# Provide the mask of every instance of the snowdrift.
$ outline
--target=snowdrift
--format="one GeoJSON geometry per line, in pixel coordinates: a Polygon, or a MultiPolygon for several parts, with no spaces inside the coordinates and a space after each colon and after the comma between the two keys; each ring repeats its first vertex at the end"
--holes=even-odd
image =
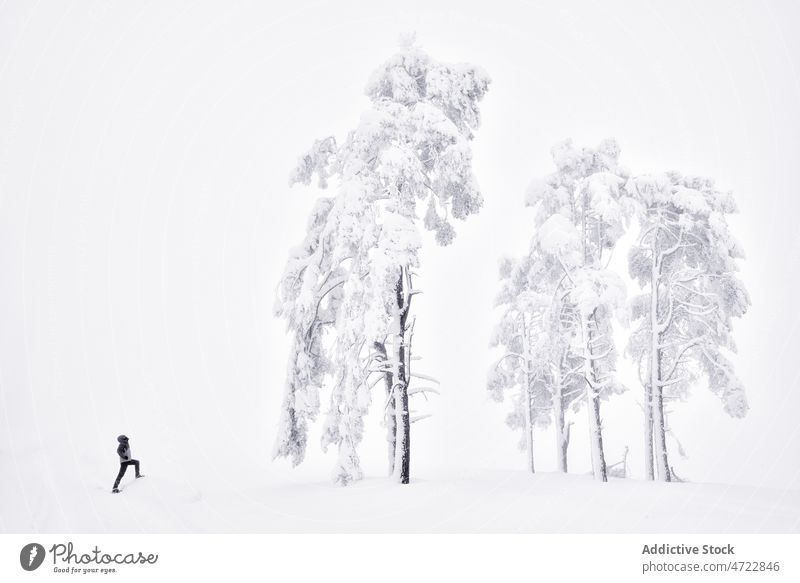
{"type": "Polygon", "coordinates": [[[532,474],[521,471],[474,470],[470,471],[442,470],[435,475],[422,476],[407,486],[399,486],[384,478],[370,478],[345,488],[326,483],[269,483],[243,479],[241,488],[206,487],[175,475],[147,474],[142,480],[134,480],[132,472],[123,479],[123,492],[115,496],[109,492],[113,476],[107,470],[108,483],[86,484],[78,474],[65,475],[56,489],[50,489],[46,481],[26,490],[22,498],[12,486],[16,476],[2,482],[0,522],[3,532],[122,532],[126,533],[257,532],[506,532],[557,533],[795,533],[800,532],[800,491],[706,484],[649,482],[614,479],[605,484],[594,482],[590,475],[532,474]]]}

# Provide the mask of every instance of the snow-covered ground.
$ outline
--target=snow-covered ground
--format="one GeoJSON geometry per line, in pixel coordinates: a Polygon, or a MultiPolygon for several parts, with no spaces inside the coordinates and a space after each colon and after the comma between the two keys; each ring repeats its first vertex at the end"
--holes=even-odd
{"type": "MultiPolygon", "coordinates": [[[[118,495],[109,494],[109,484],[85,484],[75,475],[62,475],[54,497],[43,483],[27,491],[22,499],[9,497],[7,487],[2,487],[2,530],[9,532],[120,532],[141,533],[208,532],[438,532],[641,533],[800,533],[800,491],[707,484],[677,483],[670,484],[614,479],[607,484],[595,483],[589,475],[542,473],[531,475],[521,471],[495,470],[445,470],[418,478],[408,486],[399,486],[384,478],[369,478],[344,489],[325,482],[260,483],[254,479],[236,488],[202,488],[175,475],[149,475],[135,482],[132,473],[123,480],[124,491],[118,495]]],[[[10,486],[14,480],[3,480],[3,486],[10,486]]]]}

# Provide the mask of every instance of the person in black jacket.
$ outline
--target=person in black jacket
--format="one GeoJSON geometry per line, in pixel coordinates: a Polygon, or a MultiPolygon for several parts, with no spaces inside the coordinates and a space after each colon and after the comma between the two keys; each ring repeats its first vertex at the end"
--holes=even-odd
{"type": "Polygon", "coordinates": [[[124,435],[120,435],[117,439],[119,443],[117,450],[120,460],[120,468],[112,490],[113,493],[119,493],[118,485],[126,472],[128,466],[133,465],[135,469],[135,477],[138,478],[145,477],[140,472],[140,462],[137,460],[132,458],[132,455],[129,443],[129,438],[124,435]]]}

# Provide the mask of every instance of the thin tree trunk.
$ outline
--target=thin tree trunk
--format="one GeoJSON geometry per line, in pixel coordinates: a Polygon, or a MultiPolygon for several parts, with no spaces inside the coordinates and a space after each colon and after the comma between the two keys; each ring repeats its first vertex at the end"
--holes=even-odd
{"type": "MultiPolygon", "coordinates": [[[[650,346],[651,359],[648,366],[650,378],[644,384],[644,401],[643,405],[644,425],[644,440],[645,474],[646,479],[652,481],[655,477],[654,446],[653,389],[653,363],[652,354],[657,348],[658,336],[651,333],[650,346]]],[[[651,273],[651,287],[650,320],[651,332],[657,330],[658,298],[658,288],[656,258],[656,247],[654,243],[651,247],[652,258],[651,273]]]]}
{"type": "MultiPolygon", "coordinates": [[[[589,421],[589,433],[593,475],[596,480],[607,481],[607,470],[604,455],[602,437],[602,427],[600,413],[600,400],[599,391],[595,388],[596,378],[592,353],[591,316],[581,313],[582,337],[584,352],[584,372],[587,388],[587,400],[586,404],[589,421]]],[[[587,214],[589,206],[588,189],[584,188],[581,213],[581,224],[584,268],[593,263],[589,245],[589,236],[587,220],[587,214]]],[[[598,245],[599,250],[603,247],[598,245]]]]}
{"type": "Polygon", "coordinates": [[[531,392],[529,388],[523,394],[524,405],[526,409],[526,413],[525,417],[526,421],[526,452],[528,469],[531,473],[535,473],[535,469],[533,447],[533,436],[531,414],[531,392]]]}
{"type": "Polygon", "coordinates": [[[528,334],[528,328],[524,312],[521,314],[525,375],[524,373],[525,384],[522,394],[522,405],[525,409],[525,423],[526,453],[528,469],[531,473],[535,473],[534,457],[533,452],[533,432],[531,415],[532,403],[532,397],[531,392],[532,386],[529,339],[528,334]]]}
{"type": "Polygon", "coordinates": [[[651,319],[650,374],[650,408],[651,412],[655,445],[655,463],[659,480],[664,481],[671,481],[666,449],[663,401],[663,388],[661,384],[661,341],[659,309],[658,279],[660,274],[659,259],[656,250],[658,244],[654,243],[653,248],[651,268],[651,303],[650,315],[651,319]]]}
{"type": "Polygon", "coordinates": [[[602,433],[602,425],[600,413],[600,400],[599,395],[593,390],[591,392],[595,393],[591,400],[591,405],[589,408],[590,426],[592,446],[593,473],[596,480],[607,482],[607,468],[604,456],[602,433]]]}
{"type": "Polygon", "coordinates": [[[560,368],[555,366],[556,370],[554,380],[554,390],[553,401],[556,439],[556,457],[559,471],[565,473],[568,471],[567,464],[567,451],[569,440],[569,428],[565,426],[565,415],[563,399],[563,387],[561,379],[560,368]]]}
{"type": "Polygon", "coordinates": [[[659,385],[654,392],[655,401],[653,409],[654,409],[656,462],[659,480],[671,482],[671,473],[669,468],[665,434],[665,423],[663,403],[663,390],[659,385]]]}
{"type": "Polygon", "coordinates": [[[556,453],[558,465],[558,471],[564,473],[568,473],[567,455],[569,440],[569,429],[565,424],[565,414],[562,406],[557,406],[555,414],[556,414],[555,424],[556,428],[556,453]]]}
{"type": "Polygon", "coordinates": [[[647,480],[654,481],[653,434],[654,434],[652,408],[652,393],[649,382],[644,385],[644,393],[645,393],[643,406],[644,418],[644,444],[645,466],[645,475],[647,480]]]}
{"type": "MultiPolygon", "coordinates": [[[[386,435],[388,451],[389,475],[393,474],[394,468],[396,441],[395,398],[392,391],[393,381],[393,375],[391,371],[384,372],[384,378],[386,393],[387,405],[385,413],[386,435]]],[[[383,358],[384,365],[388,363],[388,357],[385,344],[381,342],[375,342],[374,346],[376,350],[383,358]]]]}
{"type": "Polygon", "coordinates": [[[584,352],[584,373],[586,378],[587,404],[587,410],[589,422],[589,433],[593,475],[596,480],[607,482],[607,469],[604,457],[602,434],[602,425],[600,413],[600,398],[599,391],[595,389],[596,378],[591,349],[591,336],[589,318],[582,313],[584,352]]]}
{"type": "MultiPolygon", "coordinates": [[[[581,328],[583,336],[583,368],[586,381],[586,410],[589,417],[589,445],[592,458],[592,472],[595,480],[608,481],[605,456],[603,452],[603,430],[600,418],[600,393],[595,387],[596,377],[594,373],[594,361],[592,357],[592,334],[590,329],[592,316],[581,313],[581,328]]],[[[588,189],[584,188],[581,212],[581,240],[583,247],[583,264],[586,268],[594,262],[589,246],[589,228],[587,217],[589,206],[589,194],[588,189]]]]}
{"type": "Polygon", "coordinates": [[[395,478],[399,483],[408,484],[410,479],[410,421],[408,409],[408,398],[407,389],[404,385],[396,384],[396,408],[397,437],[395,450],[394,473],[395,478]]]}
{"type": "Polygon", "coordinates": [[[396,440],[395,444],[394,477],[399,483],[408,484],[410,479],[410,419],[408,397],[408,382],[407,375],[410,352],[405,342],[406,324],[409,309],[408,300],[410,290],[406,290],[406,270],[402,267],[396,288],[397,294],[397,306],[393,334],[393,363],[394,385],[393,389],[395,406],[396,440]]]}

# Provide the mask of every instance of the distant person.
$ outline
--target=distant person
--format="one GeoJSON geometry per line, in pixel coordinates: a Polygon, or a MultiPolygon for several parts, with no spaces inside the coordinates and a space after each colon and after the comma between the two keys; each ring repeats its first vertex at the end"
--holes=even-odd
{"type": "Polygon", "coordinates": [[[125,474],[128,466],[133,465],[135,469],[135,477],[138,478],[145,477],[140,472],[140,462],[132,457],[131,449],[129,443],[129,438],[124,435],[120,435],[117,439],[119,443],[117,450],[120,460],[120,469],[113,486],[112,493],[119,493],[120,491],[118,487],[122,478],[125,474]]]}

